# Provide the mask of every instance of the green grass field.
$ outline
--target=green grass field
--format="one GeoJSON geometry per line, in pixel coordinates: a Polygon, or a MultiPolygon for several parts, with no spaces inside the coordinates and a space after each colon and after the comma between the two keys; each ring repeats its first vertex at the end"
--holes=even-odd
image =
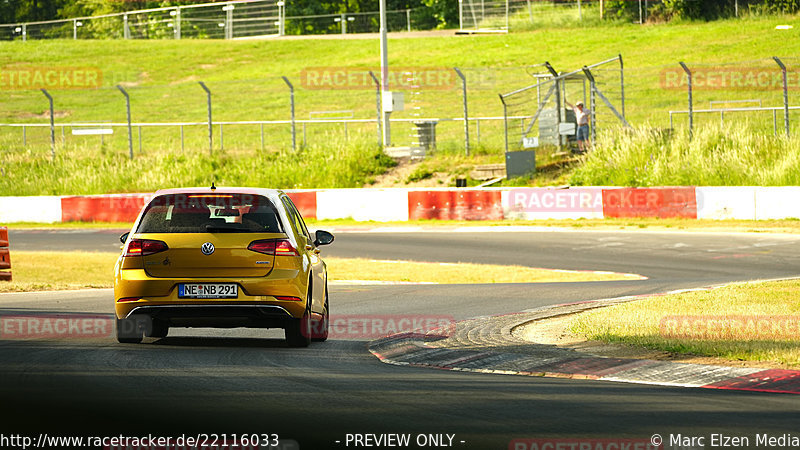
{"type": "Polygon", "coordinates": [[[772,361],[789,368],[800,368],[800,346],[797,342],[800,281],[796,280],[787,281],[740,283],[712,290],[660,296],[587,312],[576,315],[569,326],[570,332],[587,339],[635,346],[681,354],[718,357],[734,361],[772,361]]]}
{"type": "MultiPolygon", "coordinates": [[[[280,39],[245,41],[194,40],[172,41],[40,41],[0,43],[0,59],[4,71],[56,68],[90,68],[102,74],[102,87],[95,89],[49,89],[55,100],[56,123],[125,121],[124,97],[113,87],[122,83],[131,95],[133,120],[152,122],[206,121],[205,94],[196,82],[204,81],[212,91],[214,121],[289,120],[289,90],[280,77],[287,76],[296,86],[296,118],[307,119],[322,111],[345,110],[355,118],[370,119],[375,116],[375,92],[368,82],[349,81],[360,89],[320,89],[309,80],[319,80],[328,69],[371,69],[378,72],[378,39],[348,39],[280,39]]],[[[622,53],[625,63],[626,115],[634,125],[661,128],[669,126],[668,110],[686,109],[686,92],[663,87],[663,72],[676,69],[680,60],[695,68],[737,61],[737,66],[777,72],[770,56],[798,55],[800,27],[779,32],[775,25],[797,23],[797,17],[765,17],[715,22],[654,25],[585,22],[581,27],[566,25],[504,35],[390,38],[390,66],[444,78],[433,89],[399,88],[406,93],[406,110],[392,115],[394,119],[461,116],[461,93],[451,67],[461,67],[468,78],[470,116],[501,117],[503,108],[496,94],[531,84],[530,66],[549,60],[557,70],[570,70],[622,53]]],[[[27,146],[22,146],[22,129],[0,128],[0,190],[4,195],[67,194],[143,191],[166,185],[206,184],[212,177],[227,183],[254,183],[282,188],[360,186],[386,167],[384,163],[362,165],[365,152],[375,156],[375,124],[349,125],[346,139],[342,125],[316,124],[298,127],[298,142],[313,150],[273,169],[275,155],[286,155],[292,144],[287,124],[265,125],[263,150],[259,125],[231,126],[214,130],[214,156],[196,161],[209,152],[205,126],[185,126],[183,151],[180,127],[160,128],[142,127],[139,151],[139,129],[134,129],[135,162],[126,162],[128,136],[124,128],[105,138],[102,146],[98,136],[72,136],[70,128],[56,130],[58,158],[50,162],[49,131],[45,128],[26,129],[27,146]],[[320,162],[316,151],[325,152],[333,141],[341,166],[328,169],[332,174],[309,178],[304,166],[320,162]]],[[[0,123],[47,123],[47,101],[38,89],[11,90],[7,75],[1,86],[8,92],[0,106],[0,123]]],[[[471,138],[483,162],[503,162],[502,121],[481,121],[479,145],[475,123],[471,128],[471,138]]],[[[440,122],[437,128],[438,148],[431,161],[441,158],[444,166],[463,153],[463,125],[458,122],[440,122]]],[[[780,92],[772,88],[753,91],[696,91],[696,107],[707,107],[711,100],[759,99],[767,106],[780,102],[780,92]]],[[[596,72],[611,101],[620,102],[614,66],[596,72]]],[[[414,140],[410,124],[393,125],[394,145],[409,145],[414,140]]],[[[749,129],[772,134],[772,115],[747,118],[749,129]]],[[[606,110],[598,116],[598,126],[608,128],[617,125],[606,110]]],[[[538,184],[569,180],[569,173],[541,178],[538,184]]],[[[698,125],[719,123],[718,116],[697,117],[698,125]]],[[[800,59],[786,59],[791,68],[800,66],[800,59]]],[[[676,128],[684,127],[685,118],[676,117],[676,128]]],[[[569,94],[573,100],[580,88],[572,86],[569,94]]],[[[736,117],[726,117],[726,123],[735,123],[736,117]]]]}

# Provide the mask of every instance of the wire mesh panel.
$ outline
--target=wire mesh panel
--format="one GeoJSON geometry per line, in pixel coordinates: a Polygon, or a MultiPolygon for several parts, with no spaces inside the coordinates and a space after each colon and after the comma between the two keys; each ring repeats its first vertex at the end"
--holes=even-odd
{"type": "Polygon", "coordinates": [[[162,39],[173,38],[176,32],[174,15],[170,15],[175,11],[164,10],[142,13],[128,14],[127,22],[129,31],[129,38],[136,39],[162,39]]]}
{"type": "Polygon", "coordinates": [[[508,30],[509,8],[509,0],[459,0],[459,8],[460,30],[466,30],[479,31],[508,30]]]}
{"type": "Polygon", "coordinates": [[[589,115],[592,134],[601,126],[618,126],[626,123],[624,108],[623,78],[620,57],[612,59],[567,72],[557,70],[548,64],[528,67],[528,73],[535,82],[523,88],[501,95],[504,108],[506,144],[508,151],[540,147],[561,149],[574,147],[577,129],[576,110],[579,103],[583,103],[583,110],[589,115]]]}
{"type": "Polygon", "coordinates": [[[73,21],[66,21],[66,22],[32,24],[26,25],[27,39],[62,39],[73,38],[73,21]]]}
{"type": "Polygon", "coordinates": [[[266,2],[241,3],[232,5],[235,8],[230,11],[231,28],[229,37],[233,38],[266,35],[279,34],[279,8],[276,0],[266,2]]]}

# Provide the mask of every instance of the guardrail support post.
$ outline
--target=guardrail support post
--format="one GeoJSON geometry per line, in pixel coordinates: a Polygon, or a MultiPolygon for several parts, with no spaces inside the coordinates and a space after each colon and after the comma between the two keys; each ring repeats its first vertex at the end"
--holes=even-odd
{"type": "Polygon", "coordinates": [[[54,119],[54,101],[52,96],[48,93],[46,89],[42,88],[40,89],[49,101],[50,124],[51,146],[51,156],[54,161],[55,158],[55,142],[54,119]]]}
{"type": "Polygon", "coordinates": [[[776,56],[773,58],[780,68],[782,72],[783,95],[784,109],[784,121],[786,137],[788,138],[790,135],[789,114],[788,91],[787,69],[783,62],[776,56]]]}
{"type": "Polygon", "coordinates": [[[465,149],[465,153],[468,157],[470,153],[469,132],[469,119],[468,112],[467,89],[467,85],[466,78],[460,70],[456,67],[454,67],[454,70],[462,80],[463,109],[464,119],[465,149]]]}
{"type": "Polygon", "coordinates": [[[134,156],[133,154],[132,135],[131,115],[130,102],[130,98],[128,94],[121,85],[117,85],[118,90],[125,96],[126,102],[127,122],[128,132],[129,152],[129,156],[132,161],[134,156]]]}
{"type": "Polygon", "coordinates": [[[690,70],[683,62],[678,62],[688,76],[688,81],[687,85],[688,89],[688,104],[689,126],[689,135],[691,140],[693,133],[693,110],[692,87],[692,74],[690,70]]]}
{"type": "Polygon", "coordinates": [[[290,90],[290,97],[291,119],[292,147],[292,151],[296,151],[296,128],[295,111],[295,107],[294,88],[292,84],[286,76],[282,76],[283,81],[286,83],[290,90]]]}
{"type": "Polygon", "coordinates": [[[212,113],[212,109],[211,92],[203,82],[199,80],[200,85],[207,94],[207,104],[208,126],[208,135],[209,155],[213,154],[213,136],[212,113]]]}

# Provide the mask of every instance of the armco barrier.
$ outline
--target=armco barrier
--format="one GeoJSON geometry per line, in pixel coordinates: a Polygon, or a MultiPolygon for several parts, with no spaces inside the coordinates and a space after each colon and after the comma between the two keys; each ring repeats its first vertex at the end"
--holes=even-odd
{"type": "Polygon", "coordinates": [[[4,197],[0,196],[0,223],[32,222],[45,223],[62,222],[61,196],[36,196],[4,197]]]}
{"type": "Polygon", "coordinates": [[[62,222],[76,221],[91,222],[133,222],[144,205],[151,198],[153,194],[114,194],[110,195],[74,196],[61,198],[62,222]]]}
{"type": "Polygon", "coordinates": [[[4,271],[7,269],[11,269],[11,265],[9,248],[8,227],[0,227],[0,281],[12,281],[12,275],[11,271],[4,271]]]}
{"type": "Polygon", "coordinates": [[[303,217],[308,218],[317,218],[317,192],[312,190],[307,191],[293,190],[287,190],[286,192],[303,217]]]}
{"type": "Polygon", "coordinates": [[[654,187],[652,188],[632,188],[604,189],[602,194],[603,198],[603,211],[604,217],[622,217],[697,218],[697,205],[694,187],[654,187]]]}
{"type": "Polygon", "coordinates": [[[317,201],[317,218],[321,220],[330,219],[342,219],[351,218],[357,221],[405,221],[409,220],[408,189],[332,189],[318,191],[316,195],[317,201]]]}
{"type": "MultiPolygon", "coordinates": [[[[428,189],[403,188],[296,190],[286,191],[306,218],[326,219],[351,218],[358,221],[400,221],[423,219],[454,220],[565,219],[620,217],[671,217],[713,219],[741,219],[750,220],[800,218],[800,187],[653,187],[645,188],[577,187],[566,189],[540,188],[452,188],[428,189]]],[[[83,196],[0,197],[0,223],[81,221],[116,222],[132,222],[152,193],[83,196]]]]}
{"type": "Polygon", "coordinates": [[[500,190],[478,190],[463,189],[455,190],[408,191],[408,215],[410,220],[427,219],[450,220],[503,220],[503,212],[500,190]]]}

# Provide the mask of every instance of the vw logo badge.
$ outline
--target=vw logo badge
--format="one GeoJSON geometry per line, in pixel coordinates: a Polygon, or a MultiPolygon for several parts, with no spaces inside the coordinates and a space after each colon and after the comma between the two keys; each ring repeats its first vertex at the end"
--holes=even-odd
{"type": "Polygon", "coordinates": [[[201,247],[201,252],[205,255],[210,255],[214,253],[215,249],[214,245],[209,242],[205,242],[201,247]]]}

